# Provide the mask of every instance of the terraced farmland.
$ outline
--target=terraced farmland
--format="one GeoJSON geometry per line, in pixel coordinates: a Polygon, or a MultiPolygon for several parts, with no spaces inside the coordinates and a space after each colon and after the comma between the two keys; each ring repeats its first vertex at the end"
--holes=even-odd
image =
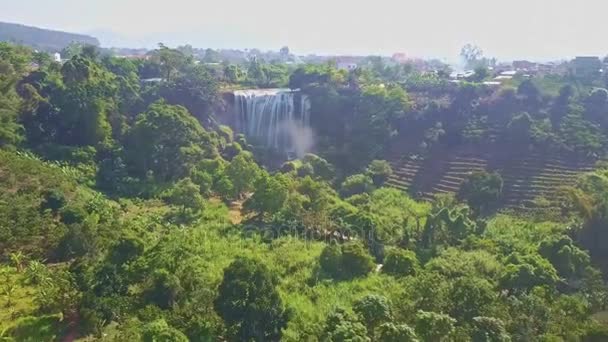
{"type": "Polygon", "coordinates": [[[533,209],[541,206],[550,208],[556,206],[558,192],[561,187],[573,185],[580,174],[593,169],[594,162],[589,160],[585,161],[559,156],[548,156],[530,153],[523,156],[510,154],[494,155],[487,153],[472,153],[468,151],[444,151],[432,155],[425,160],[404,158],[391,162],[394,172],[387,184],[398,189],[409,192],[416,197],[432,201],[433,195],[441,193],[457,193],[464,181],[471,173],[483,170],[500,172],[504,180],[503,197],[503,207],[519,210],[533,209]]]}
{"type": "Polygon", "coordinates": [[[415,158],[402,158],[404,159],[395,160],[390,162],[391,166],[393,170],[393,174],[389,178],[387,184],[392,187],[405,191],[408,191],[414,180],[419,171],[422,164],[423,160],[415,158]]]}
{"type": "Polygon", "coordinates": [[[575,161],[548,157],[547,159],[537,155],[520,160],[515,161],[501,172],[504,180],[504,186],[503,193],[505,207],[510,208],[533,208],[539,205],[535,200],[542,196],[550,206],[556,203],[559,188],[574,185],[579,174],[593,170],[594,162],[575,161]]]}
{"type": "Polygon", "coordinates": [[[445,173],[438,179],[437,183],[432,187],[430,192],[425,192],[425,198],[432,198],[432,195],[439,193],[454,193],[458,192],[462,184],[471,173],[487,169],[487,160],[483,158],[472,156],[455,156],[453,159],[446,161],[445,173]]]}

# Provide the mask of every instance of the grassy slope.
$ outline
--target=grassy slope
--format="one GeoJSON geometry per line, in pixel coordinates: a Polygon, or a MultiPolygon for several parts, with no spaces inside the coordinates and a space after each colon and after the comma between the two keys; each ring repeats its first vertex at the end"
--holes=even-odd
{"type": "Polygon", "coordinates": [[[37,287],[26,284],[24,275],[12,267],[4,267],[0,266],[0,277],[1,281],[0,288],[0,338],[6,336],[12,336],[18,341],[51,341],[61,334],[61,329],[62,325],[60,315],[47,315],[37,316],[37,311],[38,307],[34,300],[34,296],[37,290],[37,287]],[[10,302],[5,290],[8,285],[14,288],[10,298],[10,302]]]}

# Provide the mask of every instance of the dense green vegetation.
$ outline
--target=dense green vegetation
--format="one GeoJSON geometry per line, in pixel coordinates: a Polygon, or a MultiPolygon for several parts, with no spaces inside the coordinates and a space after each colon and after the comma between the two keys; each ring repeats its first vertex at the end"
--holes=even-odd
{"type": "Polygon", "coordinates": [[[517,89],[490,90],[478,83],[450,84],[439,75],[422,74],[405,67],[392,68],[372,58],[368,66],[348,73],[329,65],[305,65],[294,70],[256,60],[247,68],[227,64],[224,76],[183,52],[162,46],[147,60],[138,62],[101,55],[87,46],[62,65],[48,62],[35,71],[26,68],[37,55],[25,48],[0,43],[0,341],[102,340],[121,341],[602,341],[608,339],[608,327],[601,322],[608,301],[606,251],[608,172],[603,166],[581,178],[577,186],[563,190],[560,220],[527,218],[495,212],[495,202],[501,195],[503,178],[493,173],[472,174],[457,196],[439,196],[433,203],[417,201],[401,191],[383,186],[393,171],[386,161],[391,143],[410,137],[406,148],[422,155],[436,144],[500,140],[520,149],[555,149],[583,154],[605,154],[608,100],[604,89],[576,93],[567,83],[554,98],[533,82],[523,80],[517,89]],[[258,149],[227,127],[218,125],[214,114],[221,101],[219,88],[244,86],[284,86],[288,84],[310,94],[313,105],[312,121],[320,139],[316,152],[272,170],[259,161],[258,149]],[[140,82],[149,76],[162,78],[159,82],[140,82]]]}

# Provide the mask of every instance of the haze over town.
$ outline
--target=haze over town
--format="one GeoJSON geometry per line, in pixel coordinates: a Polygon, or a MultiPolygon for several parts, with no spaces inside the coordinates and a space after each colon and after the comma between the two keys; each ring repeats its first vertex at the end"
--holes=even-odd
{"type": "Polygon", "coordinates": [[[276,0],[248,1],[238,0],[221,2],[213,1],[175,0],[170,5],[155,1],[133,0],[125,1],[25,0],[21,1],[1,0],[0,20],[47,28],[91,34],[99,38],[103,46],[140,47],[153,48],[160,40],[170,46],[186,44],[204,48],[254,48],[275,50],[286,44],[296,53],[339,54],[376,54],[391,55],[398,51],[413,57],[436,58],[454,61],[464,43],[473,43],[484,48],[485,54],[503,60],[523,59],[542,60],[564,59],[579,55],[604,55],[607,49],[604,36],[608,29],[608,22],[604,17],[608,10],[608,2],[600,0],[576,1],[525,0],[497,1],[468,0],[464,1],[416,0],[403,1],[383,0],[361,3],[343,0],[331,1],[312,0],[296,5],[276,0]]]}

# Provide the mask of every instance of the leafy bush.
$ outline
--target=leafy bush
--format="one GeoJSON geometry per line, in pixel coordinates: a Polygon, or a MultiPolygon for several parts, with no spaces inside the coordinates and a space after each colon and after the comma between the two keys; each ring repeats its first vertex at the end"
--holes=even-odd
{"type": "Polygon", "coordinates": [[[486,209],[499,200],[502,194],[503,182],[502,177],[497,173],[489,173],[484,171],[472,173],[462,186],[458,194],[459,198],[466,200],[471,207],[476,209],[478,213],[486,209]]]}
{"type": "Polygon", "coordinates": [[[383,185],[393,173],[392,169],[390,165],[387,161],[381,160],[375,160],[370,163],[367,169],[367,173],[369,174],[373,181],[374,185],[378,187],[383,185]]]}
{"type": "Polygon", "coordinates": [[[348,177],[342,184],[340,189],[340,193],[344,198],[363,193],[368,193],[372,192],[374,188],[372,179],[368,176],[363,174],[356,174],[348,177]]]}
{"type": "Polygon", "coordinates": [[[418,260],[414,252],[404,250],[395,248],[389,250],[386,254],[383,266],[382,271],[388,274],[399,276],[415,275],[418,270],[419,266],[418,260]]]}
{"type": "Polygon", "coordinates": [[[321,254],[319,261],[322,269],[326,274],[338,279],[342,278],[347,279],[364,276],[368,274],[376,267],[372,257],[362,244],[357,242],[350,242],[340,246],[334,245],[330,245],[325,248],[321,254]]]}

